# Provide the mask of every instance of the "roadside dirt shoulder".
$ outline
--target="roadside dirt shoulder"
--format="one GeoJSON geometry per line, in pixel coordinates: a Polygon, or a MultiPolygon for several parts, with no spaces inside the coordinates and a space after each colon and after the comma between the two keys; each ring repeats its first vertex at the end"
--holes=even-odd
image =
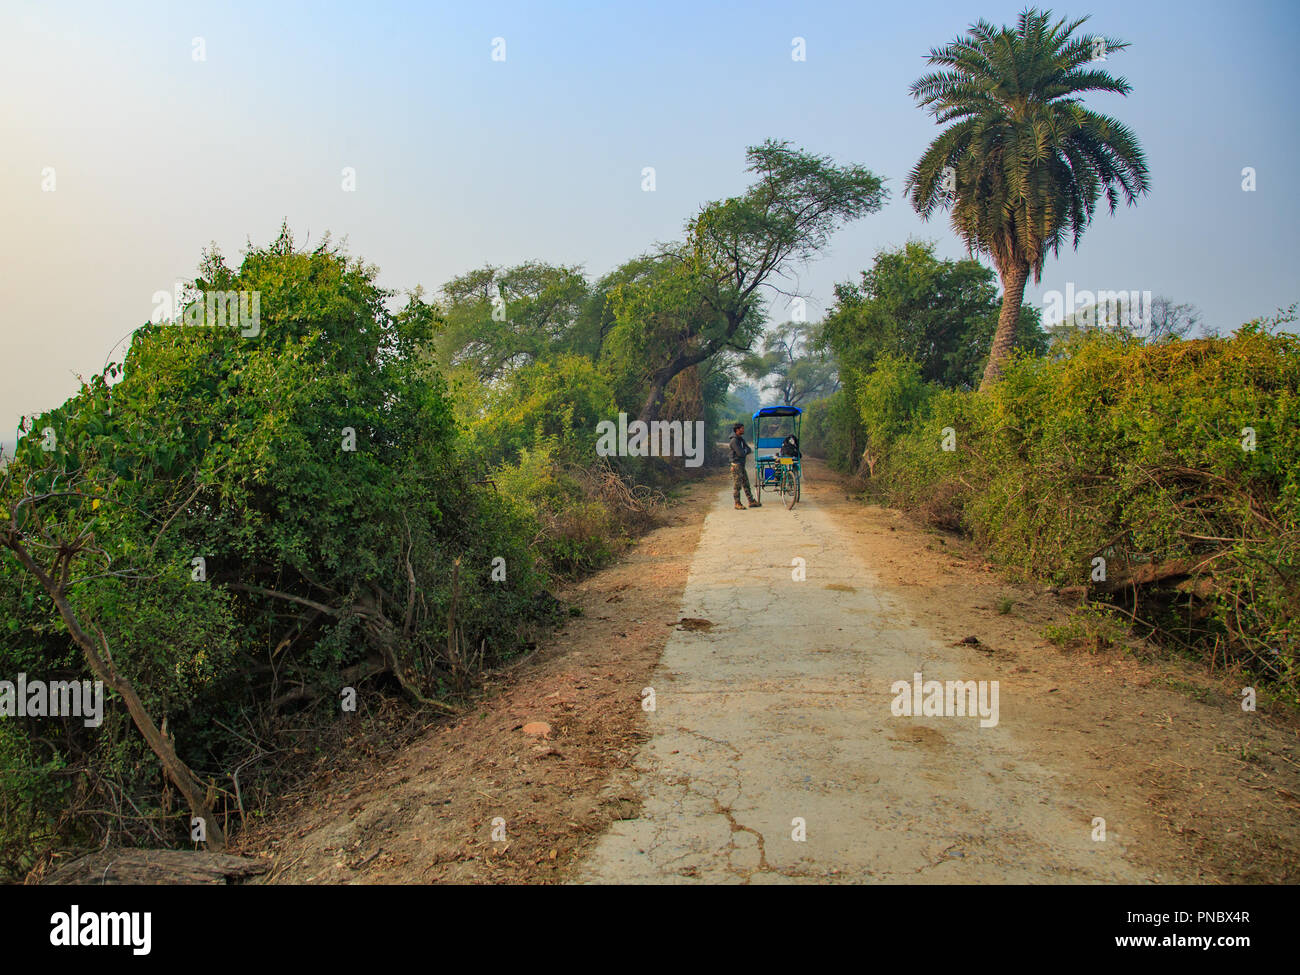
{"type": "Polygon", "coordinates": [[[618,563],[556,594],[582,613],[548,635],[530,658],[490,677],[476,706],[454,720],[440,722],[394,757],[330,763],[285,802],[274,819],[241,833],[232,851],[274,860],[265,883],[541,883],[558,881],[565,866],[582,855],[612,820],[632,817],[639,811],[633,790],[624,788],[633,756],[645,738],[640,695],[674,625],[691,559],[720,475],[683,487],[682,498],[667,509],[668,523],[637,540],[618,563]],[[505,842],[493,841],[493,821],[504,827],[505,842]]]}
{"type": "Polygon", "coordinates": [[[1058,772],[1062,786],[1082,805],[1123,811],[1118,822],[1112,812],[1108,827],[1124,835],[1128,857],[1168,879],[1196,883],[1295,883],[1300,881],[1300,729],[1294,716],[1241,710],[1241,680],[1209,672],[1205,666],[1152,653],[1141,658],[1119,649],[1067,651],[1046,641],[1043,628],[1067,621],[1073,606],[1041,589],[1008,581],[967,544],[953,536],[924,529],[898,511],[860,503],[845,482],[822,464],[811,467],[831,516],[849,533],[885,588],[901,600],[913,619],[947,644],[975,638],[966,653],[1015,678],[1018,694],[1002,701],[1004,715],[1014,708],[1025,723],[1044,730],[1029,743],[1036,760],[1058,772]]]}

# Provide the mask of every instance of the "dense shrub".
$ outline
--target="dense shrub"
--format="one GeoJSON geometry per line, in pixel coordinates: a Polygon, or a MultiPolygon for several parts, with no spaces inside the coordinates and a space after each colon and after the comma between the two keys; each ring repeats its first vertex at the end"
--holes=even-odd
{"type": "Polygon", "coordinates": [[[488,463],[510,463],[519,458],[521,451],[542,446],[552,459],[578,463],[594,462],[597,423],[618,416],[610,380],[594,361],[583,356],[568,354],[523,366],[492,389],[478,392],[480,407],[465,420],[470,443],[488,463]]]}
{"type": "Polygon", "coordinates": [[[1085,586],[1119,600],[1164,638],[1278,681],[1294,697],[1299,685],[1297,620],[1300,616],[1300,375],[1300,340],[1256,322],[1227,338],[1148,344],[1097,331],[1068,342],[1049,358],[1020,358],[988,393],[916,389],[915,372],[884,365],[865,383],[861,401],[871,446],[879,457],[871,488],[889,503],[925,511],[934,521],[964,528],[998,561],[1036,579],[1085,586]],[[955,433],[955,451],[943,450],[944,428],[955,433]],[[1097,578],[1098,558],[1105,559],[1106,579],[1097,578]]]}
{"type": "Polygon", "coordinates": [[[652,488],[630,484],[628,477],[603,460],[581,464],[560,462],[558,441],[554,436],[541,438],[531,447],[521,448],[517,462],[496,467],[492,478],[502,493],[526,509],[537,526],[532,545],[535,554],[548,570],[570,578],[606,565],[632,537],[654,526],[663,497],[652,488]]]}
{"type": "MultiPolygon", "coordinates": [[[[426,357],[436,317],[417,297],[392,313],[372,268],[325,244],[310,253],[297,252],[286,232],[270,247],[251,251],[236,272],[212,255],[195,288],[259,293],[261,321],[254,335],[215,325],[153,324],[137,329],[123,367],[92,378],[66,404],[34,420],[0,489],[0,531],[43,564],[74,550],[65,593],[87,633],[102,631],[115,663],[193,771],[211,784],[218,807],[234,800],[230,770],[258,754],[249,739],[272,740],[294,710],[316,705],[327,719],[338,715],[339,687],[387,679],[424,701],[463,689],[471,650],[476,666],[509,657],[527,639],[526,626],[547,610],[545,572],[529,549],[538,529],[531,512],[481,484],[461,462],[458,433],[444,381],[426,357]],[[57,448],[43,449],[41,430],[55,432],[57,448]],[[495,559],[505,567],[505,580],[491,578],[495,559]]],[[[187,833],[171,792],[115,694],[107,696],[104,726],[86,729],[76,718],[0,722],[0,871],[20,873],[41,849],[86,839],[174,841],[187,833]]],[[[43,587],[0,545],[0,676],[94,678],[43,587]]],[[[254,763],[243,771],[246,789],[257,772],[254,763]]]]}

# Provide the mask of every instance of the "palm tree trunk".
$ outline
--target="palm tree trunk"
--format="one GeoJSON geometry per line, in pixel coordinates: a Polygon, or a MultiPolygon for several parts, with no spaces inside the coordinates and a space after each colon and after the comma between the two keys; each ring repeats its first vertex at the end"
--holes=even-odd
{"type": "Polygon", "coordinates": [[[1025,287],[1030,269],[1028,262],[1019,262],[1002,271],[1003,299],[997,327],[993,340],[988,363],[980,387],[981,391],[987,390],[1001,377],[1004,364],[1009,357],[1015,342],[1017,324],[1025,287]]]}

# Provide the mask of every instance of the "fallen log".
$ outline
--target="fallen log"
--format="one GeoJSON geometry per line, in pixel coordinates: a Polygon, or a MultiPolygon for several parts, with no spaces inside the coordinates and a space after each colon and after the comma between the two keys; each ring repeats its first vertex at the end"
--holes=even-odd
{"type": "Polygon", "coordinates": [[[141,849],[110,849],[85,855],[56,869],[42,881],[42,885],[161,885],[184,884],[228,884],[241,882],[267,871],[270,865],[264,861],[227,854],[204,851],[141,849]]]}
{"type": "Polygon", "coordinates": [[[1162,563],[1139,563],[1126,572],[1115,573],[1104,582],[1094,584],[1094,590],[1105,593],[1113,593],[1131,587],[1150,586],[1176,579],[1194,578],[1198,581],[1189,587],[1180,583],[1173,586],[1183,591],[1195,590],[1198,596],[1203,589],[1207,593],[1213,590],[1213,576],[1199,571],[1210,559],[1202,557],[1195,559],[1187,558],[1175,559],[1162,563]]]}

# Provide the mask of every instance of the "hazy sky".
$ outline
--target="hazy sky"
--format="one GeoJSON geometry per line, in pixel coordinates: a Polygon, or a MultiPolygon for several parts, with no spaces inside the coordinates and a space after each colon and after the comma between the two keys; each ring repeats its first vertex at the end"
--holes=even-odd
{"type": "MultiPolygon", "coordinates": [[[[938,130],[907,94],[930,47],[948,42],[976,18],[1010,24],[1024,4],[982,0],[899,2],[460,3],[18,3],[2,0],[0,18],[0,440],[11,446],[18,417],[60,404],[153,309],[152,294],[194,274],[202,247],[215,240],[234,264],[247,240],[267,243],[285,218],[301,240],[330,231],[380,268],[385,287],[431,289],[471,267],[535,259],[584,265],[594,276],[678,233],[698,204],[744,190],[744,148],[773,136],[875,170],[893,191],[887,208],[839,233],[824,257],[800,274],[815,318],[837,282],[856,278],[878,250],[917,237],[936,239],[945,257],[963,253],[945,218],[924,225],[900,195],[906,173],[938,130]],[[356,168],[356,192],[341,190],[343,167],[356,168]],[[806,62],[790,58],[794,37],[806,38],[806,62]],[[656,191],[641,189],[646,166],[656,168],[656,191]],[[505,61],[491,59],[497,37],[505,38],[505,61]],[[47,168],[53,168],[55,189],[42,191],[47,168]]],[[[1227,329],[1297,300],[1298,126],[1300,3],[1089,2],[1051,9],[1093,18],[1087,28],[1133,42],[1106,65],[1135,87],[1130,97],[1095,95],[1088,104],[1130,124],[1146,148],[1154,190],[1138,207],[1099,217],[1078,250],[1050,260],[1030,302],[1050,289],[1148,290],[1200,306],[1208,324],[1227,329]],[[1255,168],[1258,190],[1243,193],[1241,170],[1255,168]]]]}

